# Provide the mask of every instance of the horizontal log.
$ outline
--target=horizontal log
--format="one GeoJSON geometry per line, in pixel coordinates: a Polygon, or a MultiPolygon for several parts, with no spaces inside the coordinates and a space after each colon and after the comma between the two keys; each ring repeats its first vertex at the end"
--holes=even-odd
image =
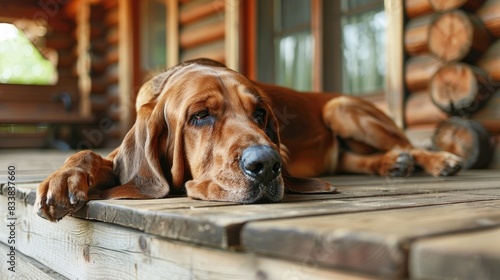
{"type": "Polygon", "coordinates": [[[434,104],[446,113],[450,115],[469,116],[481,108],[493,94],[495,90],[486,72],[480,68],[471,66],[464,63],[449,63],[438,70],[431,80],[429,92],[434,104]]]}
{"type": "Polygon", "coordinates": [[[411,19],[411,18],[415,18],[424,15],[429,14],[433,12],[433,8],[430,2],[430,0],[405,0],[405,12],[407,17],[411,19]]]}
{"type": "Polygon", "coordinates": [[[119,36],[118,28],[114,27],[108,30],[106,37],[106,41],[108,45],[108,47],[113,45],[117,45],[119,42],[120,37],[119,36]]]}
{"type": "Polygon", "coordinates": [[[181,5],[180,9],[179,22],[181,26],[189,24],[209,16],[213,15],[217,13],[224,13],[224,1],[209,1],[204,3],[198,4],[186,3],[188,4],[181,5]]]}
{"type": "Polygon", "coordinates": [[[0,123],[7,124],[31,124],[54,123],[59,124],[82,123],[87,123],[93,121],[93,117],[82,117],[76,109],[70,112],[66,112],[63,103],[57,103],[15,102],[10,102],[8,103],[4,103],[1,111],[0,109],[0,123]],[[29,111],[29,115],[25,113],[29,111]]]}
{"type": "Polygon", "coordinates": [[[473,114],[471,118],[479,122],[491,133],[498,135],[500,135],[500,90],[497,90],[484,106],[483,108],[482,108],[474,114],[473,114]]]}
{"type": "Polygon", "coordinates": [[[72,48],[76,45],[76,41],[72,36],[62,35],[57,34],[57,35],[46,36],[45,41],[45,47],[54,49],[59,50],[64,50],[72,48]]]}
{"type": "Polygon", "coordinates": [[[405,0],[405,12],[407,17],[411,19],[417,17],[435,12],[440,12],[452,10],[456,9],[460,9],[471,12],[476,10],[480,8],[485,1],[486,0],[405,0]]]}
{"type": "Polygon", "coordinates": [[[434,150],[447,151],[459,156],[464,160],[463,167],[465,169],[476,168],[484,168],[488,166],[491,161],[494,149],[494,148],[490,140],[490,135],[484,127],[478,122],[457,117],[453,117],[441,123],[437,128],[432,138],[433,148],[434,150]]]}
{"type": "Polygon", "coordinates": [[[500,37],[500,0],[488,0],[481,8],[476,11],[476,14],[480,19],[489,33],[496,37],[500,37]]]}
{"type": "Polygon", "coordinates": [[[62,20],[57,20],[51,21],[49,26],[48,28],[50,33],[66,33],[66,34],[71,32],[76,29],[76,24],[73,20],[67,19],[69,20],[60,19],[62,20]]]}
{"type": "Polygon", "coordinates": [[[100,39],[95,39],[91,40],[90,44],[91,52],[100,55],[104,55],[107,51],[109,45],[108,44],[107,39],[99,38],[100,39]]]}
{"type": "Polygon", "coordinates": [[[90,98],[92,106],[92,112],[97,115],[105,115],[110,105],[106,96],[101,95],[95,96],[97,95],[92,95],[90,98]]]}
{"type": "Polygon", "coordinates": [[[481,7],[485,1],[483,0],[430,0],[431,5],[434,11],[440,12],[447,11],[455,9],[460,9],[468,11],[474,11],[481,7]]]}
{"type": "Polygon", "coordinates": [[[478,60],[477,65],[485,70],[489,75],[492,80],[500,84],[500,39],[493,43],[483,56],[478,60]]]}
{"type": "Polygon", "coordinates": [[[119,59],[119,51],[117,47],[115,48],[113,48],[109,49],[108,54],[107,52],[106,58],[105,60],[108,65],[118,63],[119,59]]]}
{"type": "Polygon", "coordinates": [[[119,22],[119,14],[118,9],[110,9],[104,19],[104,22],[107,27],[117,26],[119,22]]]}
{"type": "Polygon", "coordinates": [[[73,84],[64,84],[51,86],[31,85],[0,84],[0,101],[3,105],[4,102],[31,102],[54,103],[58,94],[64,92],[68,94],[74,102],[78,102],[79,97],[78,93],[78,89],[77,84],[75,79],[73,84]]]}
{"type": "Polygon", "coordinates": [[[431,53],[444,61],[458,61],[465,60],[469,62],[475,61],[480,55],[486,51],[491,41],[490,36],[480,21],[476,16],[468,14],[459,10],[454,10],[440,14],[432,23],[429,30],[428,47],[431,53]]]}
{"type": "MultiPolygon", "coordinates": [[[[47,148],[47,141],[49,134],[47,131],[43,131],[39,132],[23,133],[25,132],[17,133],[8,133],[0,132],[0,148],[4,149],[5,148],[11,149],[34,148],[47,148]]],[[[24,267],[25,265],[23,262],[22,264],[24,267]]],[[[39,275],[36,276],[39,277],[39,275]]]]}
{"type": "Polygon", "coordinates": [[[445,120],[448,116],[433,103],[431,98],[428,92],[419,92],[417,93],[413,93],[409,95],[405,103],[405,122],[407,126],[423,125],[428,124],[436,124],[441,122],[445,120]]]}
{"type": "Polygon", "coordinates": [[[73,52],[68,50],[59,50],[58,53],[59,55],[58,60],[58,64],[57,64],[59,68],[70,68],[74,66],[78,57],[74,56],[73,52]]]}
{"type": "Polygon", "coordinates": [[[118,74],[114,75],[116,74],[107,74],[106,79],[107,83],[110,84],[118,84],[119,80],[119,76],[118,74]]]}
{"type": "Polygon", "coordinates": [[[117,9],[119,5],[119,1],[117,0],[106,0],[104,1],[100,1],[99,5],[103,5],[101,6],[106,10],[108,10],[117,9]]]}
{"type": "Polygon", "coordinates": [[[202,57],[212,59],[225,64],[225,52],[224,41],[218,41],[213,43],[190,49],[181,52],[181,60],[188,60],[202,57]]]}
{"type": "Polygon", "coordinates": [[[223,39],[225,35],[225,21],[218,21],[207,25],[197,26],[199,27],[181,30],[180,37],[180,45],[182,49],[188,49],[196,47],[204,44],[223,39]]]}
{"type": "Polygon", "coordinates": [[[405,27],[404,38],[404,44],[405,50],[409,55],[416,56],[414,55],[429,54],[429,33],[432,22],[437,18],[437,14],[432,14],[413,19],[408,22],[405,27]]]}
{"type": "Polygon", "coordinates": [[[98,75],[102,75],[106,70],[108,66],[108,64],[105,58],[98,56],[94,55],[93,57],[92,55],[91,71],[91,75],[95,76],[98,75]]]}
{"type": "Polygon", "coordinates": [[[432,77],[436,72],[444,63],[444,62],[438,59],[433,56],[427,55],[422,55],[409,58],[405,65],[405,84],[407,89],[411,92],[417,92],[426,90],[429,86],[429,83],[432,77]]]}
{"type": "Polygon", "coordinates": [[[108,84],[106,80],[102,78],[95,78],[92,80],[91,93],[93,95],[105,95],[108,84]]]}
{"type": "Polygon", "coordinates": [[[106,29],[98,24],[91,24],[90,36],[90,40],[97,39],[95,38],[100,38],[106,34],[106,29]]]}

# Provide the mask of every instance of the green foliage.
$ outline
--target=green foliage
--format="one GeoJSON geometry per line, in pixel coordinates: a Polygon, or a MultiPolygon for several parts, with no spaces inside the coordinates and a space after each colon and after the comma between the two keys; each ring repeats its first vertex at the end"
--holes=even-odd
{"type": "Polygon", "coordinates": [[[53,84],[57,75],[55,66],[49,61],[45,59],[39,51],[30,41],[23,32],[19,30],[10,24],[0,23],[0,83],[19,84],[38,84],[40,85],[53,84]]]}

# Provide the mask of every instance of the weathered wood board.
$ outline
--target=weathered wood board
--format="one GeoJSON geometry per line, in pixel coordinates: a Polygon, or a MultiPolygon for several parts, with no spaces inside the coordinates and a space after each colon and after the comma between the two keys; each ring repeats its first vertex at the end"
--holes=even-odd
{"type": "MultiPolygon", "coordinates": [[[[444,236],[440,237],[427,238],[416,241],[411,247],[409,259],[409,268],[411,277],[417,279],[474,279],[495,280],[500,277],[500,228],[497,227],[489,230],[476,231],[444,236]]],[[[478,220],[478,222],[484,223],[488,223],[490,220],[478,220]]]]}
{"type": "MultiPolygon", "coordinates": [[[[73,215],[77,217],[121,225],[137,229],[152,234],[172,239],[219,248],[240,247],[240,229],[245,223],[267,219],[275,219],[356,212],[375,210],[445,204],[474,201],[485,201],[500,198],[500,184],[485,179],[476,183],[472,187],[470,182],[443,181],[439,184],[406,184],[401,183],[400,187],[392,187],[394,191],[387,191],[387,187],[350,186],[340,190],[342,194],[335,194],[316,196],[289,196],[285,203],[269,204],[238,205],[233,203],[198,201],[183,197],[169,198],[154,200],[107,200],[91,201],[83,208],[73,215]]],[[[30,190],[36,187],[36,184],[18,185],[18,198],[33,204],[35,194],[30,190]]]]}
{"type": "Polygon", "coordinates": [[[64,280],[69,279],[63,276],[33,259],[26,256],[19,251],[15,251],[15,264],[11,265],[10,263],[10,256],[7,255],[12,253],[11,252],[10,248],[4,244],[0,242],[0,279],[26,279],[49,280],[64,280]]]}
{"type": "MultiPolygon", "coordinates": [[[[70,154],[49,152],[45,153],[16,152],[0,151],[0,162],[4,167],[0,174],[0,216],[7,216],[5,184],[9,164],[16,167],[16,184],[17,248],[23,268],[35,271],[39,267],[57,272],[56,277],[46,273],[48,279],[63,277],[71,279],[153,279],[162,277],[170,279],[201,278],[226,279],[290,279],[297,278],[330,279],[413,278],[437,278],[444,269],[468,256],[468,251],[453,251],[442,241],[461,233],[489,231],[493,227],[500,227],[500,173],[492,170],[468,170],[454,177],[436,178],[420,174],[407,178],[386,178],[356,175],[342,175],[324,178],[339,187],[337,194],[287,195],[282,203],[243,205],[233,203],[200,201],[180,196],[151,200],[93,200],[79,211],[57,223],[45,221],[33,213],[35,190],[41,180],[58,168],[70,154]],[[436,262],[424,258],[429,249],[435,253],[436,262]],[[430,274],[417,274],[424,270],[430,274]]],[[[492,254],[477,241],[481,265],[488,263],[498,264],[492,254]]],[[[6,244],[8,233],[0,226],[0,243],[6,244]]],[[[450,245],[474,241],[464,236],[450,245]]]]}
{"type": "MultiPolygon", "coordinates": [[[[319,267],[311,268],[304,264],[238,252],[207,248],[169,240],[136,230],[116,225],[68,217],[57,223],[49,222],[36,216],[31,205],[19,202],[17,207],[18,225],[16,240],[16,250],[37,260],[46,266],[70,279],[208,279],[290,279],[289,276],[310,277],[314,279],[372,279],[370,278],[319,267]]],[[[0,243],[6,243],[7,239],[5,231],[0,229],[0,243]]],[[[0,217],[7,215],[5,207],[0,207],[0,217]]],[[[0,195],[0,205],[4,205],[7,199],[0,195]]]]}
{"type": "Polygon", "coordinates": [[[339,215],[328,215],[313,217],[290,219],[279,221],[265,221],[249,223],[242,230],[242,246],[247,250],[266,255],[298,261],[308,261],[317,265],[361,271],[392,278],[404,277],[408,251],[413,240],[429,236],[500,226],[500,200],[460,203],[454,204],[376,211],[339,215]]]}

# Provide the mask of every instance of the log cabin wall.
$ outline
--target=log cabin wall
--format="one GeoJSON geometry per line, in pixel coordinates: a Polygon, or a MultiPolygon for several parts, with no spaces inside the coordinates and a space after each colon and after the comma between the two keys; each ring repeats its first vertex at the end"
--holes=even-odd
{"type": "Polygon", "coordinates": [[[109,0],[91,4],[90,21],[91,34],[90,38],[91,68],[90,74],[92,79],[91,97],[92,111],[98,121],[91,129],[95,129],[103,134],[103,142],[99,146],[113,147],[118,145],[124,135],[119,129],[121,118],[120,111],[119,76],[118,72],[119,54],[119,13],[118,0],[109,0]]]}
{"type": "MultiPolygon", "coordinates": [[[[500,138],[500,0],[405,0],[405,13],[404,44],[406,56],[404,80],[407,93],[405,104],[405,119],[406,127],[410,134],[414,131],[425,131],[432,133],[437,125],[452,116],[479,121],[492,134],[492,143],[499,142],[500,138]]],[[[491,166],[499,167],[500,146],[496,144],[497,154],[491,166]]]]}
{"type": "MultiPolygon", "coordinates": [[[[0,18],[10,20],[15,24],[17,20],[31,20],[38,23],[46,23],[47,32],[45,36],[45,42],[43,49],[57,52],[57,64],[58,79],[54,85],[34,85],[0,84],[0,124],[16,126],[33,126],[40,127],[40,125],[55,123],[87,122],[89,117],[80,110],[81,99],[76,68],[77,55],[75,47],[77,43],[75,31],[76,25],[75,18],[68,15],[64,12],[67,4],[53,3],[47,3],[46,1],[21,0],[2,3],[0,11],[0,18]]],[[[43,147],[47,145],[47,132],[42,131],[28,133],[22,132],[0,132],[0,148],[43,147]]],[[[66,141],[70,141],[67,129],[61,129],[56,136],[66,141]]]]}
{"type": "Polygon", "coordinates": [[[211,58],[225,64],[226,58],[225,37],[226,33],[225,18],[225,0],[184,0],[179,2],[179,41],[180,61],[201,57],[211,58]]]}

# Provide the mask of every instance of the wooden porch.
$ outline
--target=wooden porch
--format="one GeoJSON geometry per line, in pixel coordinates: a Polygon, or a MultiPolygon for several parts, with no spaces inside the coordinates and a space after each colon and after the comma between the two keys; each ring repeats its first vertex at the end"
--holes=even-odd
{"type": "Polygon", "coordinates": [[[330,195],[288,195],[283,203],[272,204],[238,205],[232,203],[197,201],[184,197],[176,197],[154,200],[91,201],[73,217],[67,217],[57,223],[50,223],[33,213],[34,191],[39,181],[60,166],[69,153],[37,150],[2,150],[0,154],[2,191],[0,197],[0,215],[5,223],[0,228],[0,279],[273,279],[497,279],[500,275],[500,173],[496,170],[467,171],[451,178],[434,178],[423,175],[409,178],[382,178],[366,176],[338,176],[327,178],[338,186],[339,193],[330,195]],[[14,214],[8,211],[8,182],[15,183],[16,199],[14,214]],[[15,181],[8,178],[9,166],[15,167],[15,181]],[[15,246],[15,264],[9,263],[12,250],[11,246],[15,246]],[[14,234],[8,227],[12,220],[16,221],[14,234]],[[15,272],[8,270],[14,264],[15,272]],[[8,244],[14,238],[15,244],[8,244]]]}

